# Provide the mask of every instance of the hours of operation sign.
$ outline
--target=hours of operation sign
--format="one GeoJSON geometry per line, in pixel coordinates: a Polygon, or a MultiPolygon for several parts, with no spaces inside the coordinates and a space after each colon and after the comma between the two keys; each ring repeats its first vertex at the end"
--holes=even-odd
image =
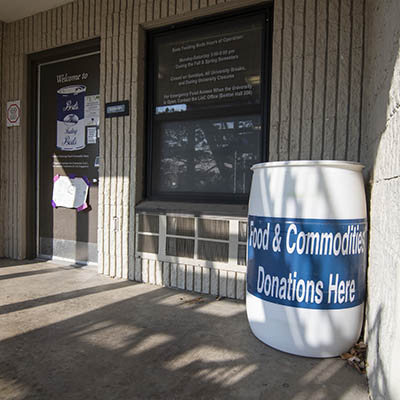
{"type": "Polygon", "coordinates": [[[260,88],[262,57],[261,52],[253,49],[260,49],[262,45],[262,36],[263,18],[259,16],[251,16],[240,21],[227,21],[223,24],[217,24],[187,32],[184,37],[179,33],[157,38],[155,43],[158,48],[158,63],[155,114],[159,114],[171,112],[185,112],[212,107],[224,107],[241,104],[256,105],[260,103],[260,88]]]}

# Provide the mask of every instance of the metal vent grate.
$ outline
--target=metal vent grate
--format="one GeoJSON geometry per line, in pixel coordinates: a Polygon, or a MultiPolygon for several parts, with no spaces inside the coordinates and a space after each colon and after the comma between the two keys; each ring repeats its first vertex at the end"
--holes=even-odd
{"type": "Polygon", "coordinates": [[[171,237],[167,237],[166,242],[166,256],[172,256],[190,258],[194,258],[194,240],[171,237]]]}
{"type": "Polygon", "coordinates": [[[195,237],[195,218],[179,217],[167,216],[167,234],[173,235],[186,236],[190,236],[195,237]]]}
{"type": "Polygon", "coordinates": [[[229,243],[223,243],[208,241],[199,240],[198,245],[198,258],[202,260],[214,261],[227,263],[229,259],[229,243]]]}
{"type": "Polygon", "coordinates": [[[159,239],[158,236],[154,236],[139,234],[138,237],[138,251],[147,253],[158,254],[159,243],[159,239]]]}
{"type": "Polygon", "coordinates": [[[157,215],[141,214],[140,213],[138,217],[139,223],[139,227],[138,228],[139,232],[154,233],[159,233],[159,216],[157,215]]]}
{"type": "Polygon", "coordinates": [[[180,263],[238,272],[245,272],[246,260],[246,248],[247,224],[246,220],[211,217],[197,217],[193,216],[137,214],[137,236],[136,257],[140,257],[173,263],[180,263]]]}
{"type": "Polygon", "coordinates": [[[229,241],[229,221],[225,220],[216,220],[200,218],[198,220],[198,236],[202,238],[222,240],[229,241]]]}

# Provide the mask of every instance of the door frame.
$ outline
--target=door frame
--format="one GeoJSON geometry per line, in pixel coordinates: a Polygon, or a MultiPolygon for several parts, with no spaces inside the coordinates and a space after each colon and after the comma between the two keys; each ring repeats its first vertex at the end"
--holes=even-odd
{"type": "Polygon", "coordinates": [[[40,105],[38,101],[39,97],[39,67],[40,65],[78,57],[91,53],[100,52],[100,38],[96,38],[91,40],[76,43],[43,51],[29,55],[27,65],[28,88],[27,103],[28,126],[26,147],[27,149],[27,187],[26,210],[26,230],[27,258],[32,259],[38,257],[38,228],[39,224],[38,215],[38,195],[39,191],[38,182],[38,142],[39,138],[38,125],[39,124],[38,115],[40,105]]]}

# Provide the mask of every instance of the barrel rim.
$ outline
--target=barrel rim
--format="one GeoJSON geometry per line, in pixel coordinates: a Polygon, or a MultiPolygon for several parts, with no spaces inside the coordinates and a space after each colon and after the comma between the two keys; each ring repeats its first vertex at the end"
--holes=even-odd
{"type": "Polygon", "coordinates": [[[283,161],[265,162],[256,164],[251,167],[251,170],[266,168],[287,167],[308,167],[312,166],[325,167],[332,167],[339,168],[348,169],[360,172],[365,166],[358,162],[353,161],[331,160],[291,160],[289,161],[283,161]]]}

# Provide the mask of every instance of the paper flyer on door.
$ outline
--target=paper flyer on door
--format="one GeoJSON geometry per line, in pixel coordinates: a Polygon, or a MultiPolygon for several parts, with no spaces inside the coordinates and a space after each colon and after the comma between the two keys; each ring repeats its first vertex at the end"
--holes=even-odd
{"type": "Polygon", "coordinates": [[[53,179],[54,183],[53,187],[52,204],[53,208],[61,207],[68,208],[75,208],[78,212],[88,208],[87,199],[89,188],[91,185],[90,181],[86,177],[64,176],[56,175],[53,179]]]}

